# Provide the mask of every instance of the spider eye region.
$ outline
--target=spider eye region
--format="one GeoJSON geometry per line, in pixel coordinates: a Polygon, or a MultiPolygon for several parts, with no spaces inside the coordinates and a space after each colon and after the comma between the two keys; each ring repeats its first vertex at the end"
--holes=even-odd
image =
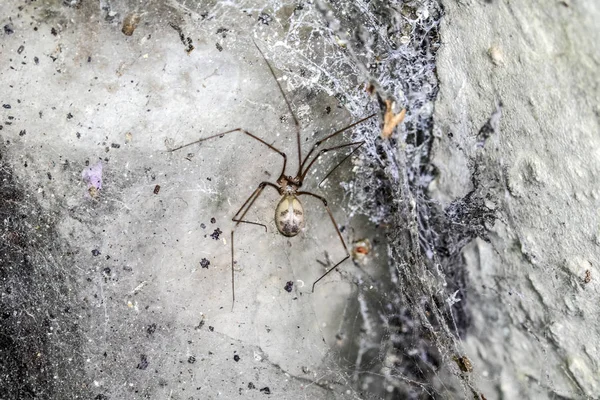
{"type": "Polygon", "coordinates": [[[275,222],[280,233],[288,237],[296,236],[305,226],[304,211],[302,204],[296,196],[292,195],[285,195],[277,205],[275,215],[275,222]]]}

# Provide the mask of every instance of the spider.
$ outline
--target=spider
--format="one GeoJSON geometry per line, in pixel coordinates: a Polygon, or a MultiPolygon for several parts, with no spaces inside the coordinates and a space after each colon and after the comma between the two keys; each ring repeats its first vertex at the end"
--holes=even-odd
{"type": "Polygon", "coordinates": [[[169,152],[174,152],[189,146],[236,132],[242,133],[259,142],[282,157],[283,163],[281,173],[275,183],[267,181],[261,182],[232,218],[235,224],[231,231],[231,280],[233,305],[235,302],[235,280],[234,265],[235,261],[234,234],[237,227],[242,223],[263,226],[267,231],[267,226],[261,223],[244,220],[246,214],[266,187],[274,188],[281,197],[275,209],[274,219],[279,233],[287,237],[294,237],[304,228],[305,224],[304,208],[298,196],[311,196],[321,201],[328,214],[347,255],[323,274],[312,284],[312,293],[317,283],[350,257],[348,249],[331,211],[325,198],[312,192],[298,190],[302,187],[307,174],[316,161],[321,155],[330,151],[346,148],[352,148],[351,152],[338,163],[321,181],[319,185],[328,178],[332,172],[364,144],[364,140],[352,142],[321,149],[313,156],[315,152],[323,143],[349,129],[377,115],[373,114],[332,133],[324,138],[316,141],[303,159],[300,130],[300,124],[271,65],[258,45],[253,41],[255,46],[267,65],[285,101],[287,108],[293,119],[296,131],[298,162],[299,166],[295,176],[286,174],[287,157],[285,153],[254,134],[242,128],[238,128],[212,135],[169,150],[169,152]]]}

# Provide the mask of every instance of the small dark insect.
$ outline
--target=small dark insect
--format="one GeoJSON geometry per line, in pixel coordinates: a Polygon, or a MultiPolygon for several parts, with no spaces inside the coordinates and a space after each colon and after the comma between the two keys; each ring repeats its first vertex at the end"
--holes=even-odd
{"type": "MultiPolygon", "coordinates": [[[[258,45],[254,44],[266,63],[281,93],[295,126],[297,147],[298,169],[295,176],[286,175],[287,157],[285,153],[254,134],[242,128],[238,128],[215,134],[175,148],[168,151],[173,152],[198,143],[215,138],[220,138],[230,133],[239,132],[259,142],[272,151],[280,155],[283,163],[281,173],[275,183],[267,181],[261,182],[236,213],[232,219],[236,223],[231,232],[231,255],[232,293],[233,303],[235,303],[234,264],[234,233],[239,224],[243,223],[261,226],[267,231],[267,226],[258,222],[247,221],[244,218],[266,187],[276,190],[281,197],[275,208],[275,223],[279,232],[286,237],[293,237],[299,234],[305,225],[304,209],[298,197],[303,196],[309,196],[320,201],[330,217],[331,222],[345,251],[346,256],[314,281],[312,287],[313,293],[316,284],[350,257],[350,253],[325,198],[311,192],[300,190],[309,171],[318,159],[327,152],[340,149],[351,150],[323,179],[321,183],[329,177],[331,173],[353,154],[364,144],[364,140],[318,149],[323,143],[364,122],[375,116],[373,114],[332,133],[314,143],[303,159],[302,154],[300,124],[276,76],[273,68],[258,45]]],[[[221,232],[218,228],[211,236],[215,240],[219,238],[221,232]]],[[[271,19],[267,14],[261,14],[260,18],[271,19]]]]}
{"type": "Polygon", "coordinates": [[[161,188],[160,185],[155,185],[153,192],[155,195],[159,194],[160,188],[161,188]]]}
{"type": "Polygon", "coordinates": [[[285,290],[289,293],[291,293],[293,286],[293,281],[288,281],[285,286],[284,289],[285,290]]]}
{"type": "Polygon", "coordinates": [[[11,109],[11,105],[9,104],[3,104],[3,108],[7,109],[11,109]]]}

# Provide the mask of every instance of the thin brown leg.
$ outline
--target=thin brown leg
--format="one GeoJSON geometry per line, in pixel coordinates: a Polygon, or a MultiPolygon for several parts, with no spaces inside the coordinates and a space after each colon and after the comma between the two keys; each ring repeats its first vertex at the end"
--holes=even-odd
{"type": "MultiPolygon", "coordinates": [[[[303,172],[300,179],[302,181],[305,179],[306,175],[311,168],[321,155],[330,151],[352,146],[357,146],[357,148],[364,144],[364,141],[360,141],[356,142],[347,143],[342,145],[321,149],[317,155],[313,159],[306,168],[303,172]]],[[[347,158],[346,156],[342,162],[347,158]]],[[[355,150],[349,154],[352,154],[355,150]]],[[[334,169],[338,167],[336,166],[334,169]]]]}
{"type": "Polygon", "coordinates": [[[327,203],[327,201],[324,197],[314,194],[310,192],[299,191],[296,195],[309,195],[314,197],[322,201],[324,206],[328,213],[336,231],[339,238],[343,246],[347,256],[340,261],[327,271],[314,282],[312,286],[312,291],[314,294],[314,289],[316,284],[327,275],[350,257],[350,254],[332,213],[327,203]]]}
{"type": "Polygon", "coordinates": [[[319,145],[320,145],[324,142],[351,128],[375,116],[376,114],[371,115],[351,124],[348,126],[339,130],[320,140],[314,143],[314,144],[300,165],[299,171],[298,172],[298,176],[306,174],[301,172],[309,158],[319,145]]]}
{"type": "Polygon", "coordinates": [[[232,311],[235,303],[235,295],[234,272],[234,232],[240,223],[246,223],[250,224],[263,226],[267,230],[266,225],[260,223],[242,220],[256,200],[260,195],[266,186],[270,186],[274,188],[279,192],[279,187],[273,183],[267,182],[262,182],[248,198],[232,219],[236,223],[231,232],[231,272],[232,294],[232,311]],[[241,212],[241,215],[238,219],[237,217],[241,212]]]}
{"type": "Polygon", "coordinates": [[[276,76],[273,68],[266,58],[262,51],[252,38],[254,44],[263,58],[269,69],[282,95],[284,99],[288,109],[294,121],[296,132],[297,139],[298,159],[300,165],[302,160],[301,149],[300,126],[299,122],[295,114],[292,109],[291,105],[284,92],[281,85],[276,76]]]}
{"type": "Polygon", "coordinates": [[[286,154],[270,144],[266,142],[262,139],[249,132],[245,130],[240,128],[236,128],[228,131],[216,134],[203,138],[197,140],[167,151],[174,152],[189,146],[208,140],[218,137],[221,137],[227,134],[235,132],[241,132],[245,134],[258,141],[279,154],[283,157],[283,163],[282,174],[284,173],[286,168],[287,158],[286,154]]]}
{"type": "Polygon", "coordinates": [[[365,142],[363,140],[360,144],[347,155],[332,169],[329,172],[319,183],[316,187],[320,187],[323,182],[343,163],[359,149],[365,142]]]}

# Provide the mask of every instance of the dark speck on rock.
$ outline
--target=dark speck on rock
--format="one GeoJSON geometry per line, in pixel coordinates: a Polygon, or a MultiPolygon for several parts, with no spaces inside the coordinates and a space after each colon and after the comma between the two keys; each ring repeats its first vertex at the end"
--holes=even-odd
{"type": "Polygon", "coordinates": [[[188,361],[188,363],[192,364],[195,363],[196,359],[194,356],[189,356],[188,361]]]}
{"type": "Polygon", "coordinates": [[[53,36],[57,36],[58,33],[56,29],[54,27],[52,28],[51,29],[51,33],[53,36]]]}
{"type": "Polygon", "coordinates": [[[103,273],[108,276],[111,274],[111,269],[109,267],[106,267],[103,269],[103,273]]]}
{"type": "Polygon", "coordinates": [[[223,232],[218,228],[216,229],[215,229],[213,233],[209,236],[215,240],[218,240],[221,233],[223,232]]]}
{"type": "Polygon", "coordinates": [[[12,34],[15,32],[10,24],[8,24],[4,26],[4,33],[8,35],[12,34]]]}
{"type": "Polygon", "coordinates": [[[204,268],[208,269],[208,268],[210,264],[210,263],[206,258],[202,258],[202,260],[200,262],[201,267],[204,268]]]}
{"type": "Polygon", "coordinates": [[[223,51],[223,47],[218,43],[216,43],[216,47],[219,52],[223,51]]]}
{"type": "Polygon", "coordinates": [[[115,143],[111,143],[111,147],[114,148],[120,148],[120,144],[115,143]]]}
{"type": "Polygon", "coordinates": [[[9,104],[3,104],[3,108],[7,109],[11,109],[11,105],[9,104]]]}
{"type": "Polygon", "coordinates": [[[24,136],[26,134],[26,130],[22,130],[19,132],[19,136],[24,136]]]}
{"type": "Polygon", "coordinates": [[[209,326],[209,331],[213,332],[214,331],[214,327],[213,326],[209,326]]]}
{"type": "Polygon", "coordinates": [[[210,222],[214,224],[215,222],[216,224],[216,220],[213,216],[213,218],[211,218],[210,222]]]}
{"type": "Polygon", "coordinates": [[[260,388],[260,392],[264,392],[262,393],[269,395],[271,394],[270,388],[269,387],[265,387],[261,389],[260,388]]]}
{"type": "Polygon", "coordinates": [[[285,286],[284,289],[289,293],[291,293],[293,286],[293,281],[288,281],[285,286]]]}
{"type": "Polygon", "coordinates": [[[36,57],[34,57],[34,62],[37,66],[39,63],[39,59],[36,55],[36,57]]]}
{"type": "Polygon", "coordinates": [[[154,334],[155,330],[156,331],[157,326],[154,322],[147,327],[146,332],[150,335],[154,334]]]}
{"type": "Polygon", "coordinates": [[[93,249],[92,251],[92,255],[95,256],[97,256],[101,254],[99,250],[97,249],[93,249]]]}
{"type": "Polygon", "coordinates": [[[249,382],[248,385],[248,389],[254,389],[256,388],[254,384],[251,382],[249,382]]]}
{"type": "Polygon", "coordinates": [[[144,370],[148,367],[149,363],[146,355],[144,354],[143,353],[140,357],[140,362],[138,363],[136,368],[139,369],[144,370]]]}
{"type": "Polygon", "coordinates": [[[203,223],[201,223],[200,226],[203,230],[204,229],[206,228],[206,225],[203,223]]]}
{"type": "Polygon", "coordinates": [[[73,118],[72,112],[71,114],[70,111],[67,115],[67,119],[69,120],[73,118]]]}
{"type": "Polygon", "coordinates": [[[235,354],[233,358],[235,362],[239,362],[240,358],[239,355],[235,354]]]}

